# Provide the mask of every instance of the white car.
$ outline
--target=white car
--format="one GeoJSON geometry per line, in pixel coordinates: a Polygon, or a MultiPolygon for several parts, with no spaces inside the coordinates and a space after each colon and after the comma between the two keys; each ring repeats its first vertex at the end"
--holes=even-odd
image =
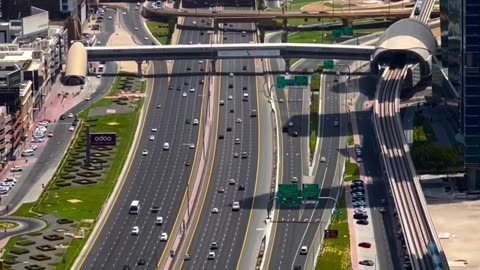
{"type": "Polygon", "coordinates": [[[195,87],[194,89],[193,87],[188,90],[191,92],[195,92],[195,87]]]}
{"type": "Polygon", "coordinates": [[[357,157],[356,160],[357,163],[362,163],[362,158],[361,157],[357,157]]]}
{"type": "Polygon", "coordinates": [[[151,132],[157,132],[157,128],[153,128],[152,127],[151,132]]]}
{"type": "Polygon", "coordinates": [[[127,13],[126,12],[122,12],[123,15],[127,15],[127,13]]]}
{"type": "Polygon", "coordinates": [[[233,98],[232,94],[231,96],[230,94],[228,97],[228,100],[232,100],[233,98]]]}
{"type": "Polygon", "coordinates": [[[148,37],[144,37],[144,40],[148,40],[149,38],[148,37]]]}
{"type": "Polygon", "coordinates": [[[294,126],[293,122],[289,122],[288,125],[289,127],[293,127],[294,126]]]}
{"type": "Polygon", "coordinates": [[[236,123],[242,123],[242,119],[241,118],[237,118],[236,121],[236,123]]]}
{"type": "Polygon", "coordinates": [[[195,149],[195,143],[194,145],[193,143],[189,145],[189,149],[195,149]]]}
{"type": "Polygon", "coordinates": [[[68,116],[68,118],[73,118],[74,117],[73,113],[69,113],[68,116]]]}
{"type": "Polygon", "coordinates": [[[152,141],[156,138],[155,137],[154,135],[150,135],[149,138],[150,141],[152,141]]]}
{"type": "Polygon", "coordinates": [[[207,259],[210,260],[214,260],[215,258],[215,252],[211,251],[208,253],[207,259]]]}
{"type": "Polygon", "coordinates": [[[138,10],[140,8],[137,6],[133,9],[138,10]]]}
{"type": "Polygon", "coordinates": [[[162,234],[161,232],[160,241],[167,241],[168,239],[168,234],[166,232],[163,232],[162,234]]]}
{"type": "Polygon", "coordinates": [[[322,162],[322,163],[326,162],[326,158],[325,157],[321,157],[320,162],[322,162]]]}
{"type": "Polygon", "coordinates": [[[183,97],[187,97],[187,93],[185,92],[183,92],[182,95],[183,97]]]}
{"type": "Polygon", "coordinates": [[[148,154],[148,150],[144,149],[142,152],[143,157],[144,156],[147,156],[148,154]]]}
{"type": "Polygon", "coordinates": [[[240,203],[238,201],[234,201],[232,204],[232,211],[236,211],[240,210],[240,203]]]}
{"type": "Polygon", "coordinates": [[[235,138],[234,144],[240,144],[241,143],[240,138],[235,138]]]}
{"type": "Polygon", "coordinates": [[[112,20],[112,16],[108,16],[108,19],[111,20],[112,20]]]}
{"type": "Polygon", "coordinates": [[[387,210],[383,207],[380,207],[379,209],[380,213],[385,213],[386,211],[387,210]]]}
{"type": "Polygon", "coordinates": [[[198,62],[199,64],[203,64],[203,60],[199,60],[198,62]]]}
{"type": "Polygon", "coordinates": [[[11,172],[21,172],[22,171],[22,167],[18,166],[15,166],[11,168],[10,171],[11,172]]]}
{"type": "Polygon", "coordinates": [[[233,77],[234,75],[234,73],[229,73],[229,77],[233,77]]]}
{"type": "Polygon", "coordinates": [[[298,179],[295,175],[293,178],[292,176],[291,182],[293,183],[297,183],[298,181],[298,179]]]}
{"type": "Polygon", "coordinates": [[[219,212],[219,209],[215,207],[213,208],[212,208],[211,212],[215,214],[219,212]]]}
{"type": "Polygon", "coordinates": [[[75,129],[75,127],[74,126],[70,126],[69,129],[69,131],[74,131],[75,129]]]}
{"type": "Polygon", "coordinates": [[[157,216],[156,219],[155,224],[158,225],[162,225],[163,223],[163,217],[159,216],[157,216]]]}
{"type": "Polygon", "coordinates": [[[197,119],[193,119],[193,121],[192,125],[198,125],[199,124],[199,120],[197,119]]]}
{"type": "Polygon", "coordinates": [[[307,246],[302,246],[300,250],[300,254],[305,255],[308,253],[308,250],[307,246]]]}
{"type": "Polygon", "coordinates": [[[165,150],[169,150],[169,143],[167,142],[165,142],[163,146],[164,151],[165,150]]]}
{"type": "Polygon", "coordinates": [[[220,106],[223,106],[225,104],[224,100],[220,100],[220,106]]]}
{"type": "Polygon", "coordinates": [[[138,27],[134,27],[134,30],[138,30],[138,27]]]}
{"type": "Polygon", "coordinates": [[[157,108],[161,108],[162,106],[163,105],[159,104],[155,107],[157,108]]]}
{"type": "Polygon", "coordinates": [[[140,230],[138,226],[133,226],[131,232],[132,235],[138,235],[140,230]]]}
{"type": "Polygon", "coordinates": [[[28,149],[31,149],[35,151],[36,149],[37,151],[38,146],[34,144],[32,144],[28,146],[28,149]]]}
{"type": "Polygon", "coordinates": [[[195,25],[198,23],[195,21],[193,21],[192,24],[195,25]]]}
{"type": "Polygon", "coordinates": [[[228,180],[229,185],[235,185],[236,183],[235,179],[232,178],[228,180]]]}

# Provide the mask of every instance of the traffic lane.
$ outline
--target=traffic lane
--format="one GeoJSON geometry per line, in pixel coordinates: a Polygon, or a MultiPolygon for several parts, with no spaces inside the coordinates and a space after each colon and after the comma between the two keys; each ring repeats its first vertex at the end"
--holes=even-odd
{"type": "MultiPolygon", "coordinates": [[[[191,109],[199,114],[202,97],[195,92],[191,92],[185,89],[197,85],[200,77],[191,77],[186,81],[190,82],[188,86],[184,86],[183,91],[177,91],[173,92],[176,98],[170,102],[172,108],[166,107],[165,109],[176,113],[171,115],[167,121],[167,126],[158,126],[159,131],[165,127],[164,140],[155,139],[153,154],[158,149],[159,153],[166,153],[152,158],[157,162],[153,166],[146,169],[140,178],[161,179],[160,189],[153,188],[158,184],[151,180],[148,185],[142,184],[138,192],[150,201],[150,207],[156,204],[163,209],[159,212],[165,219],[163,229],[170,231],[168,228],[173,227],[174,217],[170,218],[171,214],[172,208],[178,206],[182,197],[178,192],[184,192],[190,173],[190,168],[183,165],[186,161],[192,163],[194,150],[189,149],[188,144],[196,143],[196,133],[192,136],[192,132],[188,132],[184,121],[178,121],[178,118],[185,119],[191,115],[191,109]],[[171,195],[178,200],[167,200],[168,196],[159,197],[159,192],[164,192],[171,195]],[[161,151],[164,142],[169,142],[171,150],[167,151],[161,151]],[[172,107],[175,103],[183,100],[186,102],[185,107],[180,106],[172,107]],[[188,93],[186,98],[181,95],[184,93],[188,93]],[[173,128],[168,124],[173,121],[173,128]],[[180,180],[181,184],[173,184],[180,180]],[[179,117],[182,113],[184,117],[179,117]],[[180,138],[177,134],[181,134],[180,138]],[[173,149],[181,149],[178,151],[173,149]]],[[[151,238],[153,230],[158,230],[154,224],[155,215],[147,215],[135,223],[130,224],[123,229],[127,235],[132,226],[139,226],[142,230],[144,227],[151,228],[146,232],[142,232],[141,236],[136,238],[135,245],[142,245],[138,248],[133,248],[134,253],[130,249],[126,250],[121,246],[120,251],[124,250],[120,258],[127,258],[128,262],[131,256],[133,261],[137,261],[139,256],[154,243],[155,238],[151,238]]],[[[179,63],[180,70],[174,70],[179,73],[186,66],[190,66],[194,69],[199,69],[197,62],[187,61],[179,63]]],[[[176,86],[180,85],[185,82],[182,78],[176,78],[176,86]]],[[[155,259],[154,264],[158,261],[153,257],[149,257],[148,263],[151,259],[155,259]]],[[[193,128],[190,124],[188,128],[193,128]]]]}
{"type": "MultiPolygon", "coordinates": [[[[365,117],[365,119],[357,119],[358,132],[363,135],[362,147],[363,165],[368,176],[372,176],[372,181],[368,188],[370,206],[378,208],[382,206],[381,199],[387,199],[388,189],[383,179],[382,170],[379,165],[381,161],[376,151],[378,148],[373,127],[373,123],[371,122],[372,112],[370,111],[365,117]],[[383,197],[377,194],[385,194],[383,197]]],[[[397,224],[395,224],[389,213],[383,214],[372,209],[372,224],[374,228],[374,235],[377,248],[377,261],[380,269],[401,269],[401,262],[398,254],[401,254],[397,245],[397,240],[394,229],[397,224]]],[[[361,80],[359,83],[359,96],[356,105],[356,110],[359,111],[363,110],[363,105],[369,98],[369,90],[373,83],[368,80],[361,80]]],[[[391,206],[385,204],[385,209],[394,210],[391,206]]]]}
{"type": "MultiPolygon", "coordinates": [[[[125,233],[128,235],[131,228],[129,228],[131,224],[125,224],[125,221],[122,225],[122,229],[123,228],[122,232],[119,232],[118,227],[119,227],[119,223],[114,221],[118,219],[119,219],[120,212],[123,212],[119,209],[115,212],[117,212],[117,217],[114,219],[110,219],[112,224],[110,225],[117,227],[117,228],[116,239],[115,239],[110,239],[114,241],[114,243],[109,242],[109,238],[107,234],[105,241],[101,241],[106,245],[112,247],[116,245],[114,244],[119,237],[120,234],[125,233]]],[[[132,168],[136,168],[131,172],[134,172],[134,175],[140,171],[146,171],[146,168],[140,169],[139,165],[143,164],[147,165],[150,163],[142,162],[142,161],[138,159],[134,159],[134,163],[132,167],[132,168]]],[[[127,196],[123,196],[123,204],[118,204],[117,202],[118,208],[124,208],[122,209],[128,208],[128,204],[132,201],[130,200],[136,199],[135,197],[131,198],[128,198],[129,193],[128,191],[127,196]]],[[[156,110],[154,104],[152,104],[149,112],[147,115],[147,123],[155,120],[152,120],[152,116],[155,117],[159,114],[154,113],[151,113],[152,110],[156,110]]],[[[171,109],[167,106],[171,104],[174,102],[166,102],[167,107],[162,110],[168,113],[174,111],[173,104],[171,109]]],[[[137,186],[142,186],[144,185],[132,184],[131,180],[126,183],[130,184],[127,187],[129,191],[133,188],[137,186]]],[[[160,86],[161,87],[155,86],[157,85],[155,82],[154,89],[167,89],[167,87],[165,83],[160,86]]],[[[137,152],[137,156],[140,155],[140,151],[144,150],[140,147],[137,152]]],[[[142,145],[146,144],[145,140],[146,140],[145,136],[143,139],[142,145]]],[[[95,252],[96,254],[100,254],[101,252],[95,252]]],[[[103,246],[99,248],[100,250],[101,251],[103,246]]],[[[172,115],[171,117],[175,118],[176,117],[172,115]]],[[[148,127],[148,130],[150,130],[150,127],[148,127]]],[[[165,82],[167,81],[165,80],[162,81],[165,82]]],[[[181,94],[177,94],[177,96],[179,95],[181,94]]],[[[131,176],[129,176],[130,180],[131,176]]],[[[124,194],[126,193],[122,193],[122,195],[124,194]]],[[[105,227],[109,227],[111,226],[107,226],[105,227]]],[[[161,148],[161,145],[160,147],[157,148],[161,148]]],[[[110,232],[107,233],[110,234],[110,232]]]]}
{"type": "MultiPolygon", "coordinates": [[[[234,234],[234,239],[218,240],[220,234],[223,238],[231,236],[228,232],[239,230],[240,223],[231,223],[238,227],[232,230],[229,225],[230,215],[224,213],[231,213],[231,204],[234,199],[230,198],[230,191],[248,198],[253,195],[254,185],[250,185],[245,179],[255,178],[256,170],[250,169],[252,163],[256,162],[253,151],[247,149],[248,159],[235,158],[231,155],[225,157],[223,152],[219,163],[217,153],[215,164],[214,177],[212,178],[215,182],[210,185],[209,192],[212,196],[207,197],[199,226],[204,227],[195,234],[202,237],[195,237],[188,252],[192,258],[189,262],[185,263],[185,267],[189,268],[194,265],[198,268],[198,261],[205,261],[208,253],[199,252],[203,245],[209,246],[212,241],[218,241],[220,246],[224,243],[230,243],[240,247],[239,239],[234,234]],[[231,178],[235,179],[237,183],[235,186],[229,186],[227,180],[231,178]],[[219,214],[210,214],[213,206],[219,208],[219,214]],[[225,188],[226,193],[220,195],[217,191],[220,187],[225,188]],[[238,185],[245,185],[245,191],[238,191],[238,185]],[[222,234],[218,229],[222,224],[225,229],[222,234]],[[217,222],[214,226],[210,224],[216,217],[217,222]],[[249,160],[247,168],[244,168],[245,160],[249,160]],[[231,161],[227,164],[223,163],[225,158],[231,161]],[[242,166],[235,166],[235,162],[241,162],[242,166]],[[227,169],[226,178],[221,175],[227,169]],[[231,177],[232,173],[237,177],[231,177]],[[221,173],[219,177],[215,174],[221,173]],[[242,176],[245,171],[246,175],[242,176]]],[[[245,146],[251,149],[252,140],[256,140],[255,136],[242,134],[257,127],[243,128],[248,123],[256,125],[256,118],[251,118],[250,113],[256,106],[255,91],[255,78],[241,76],[241,72],[247,72],[254,69],[253,62],[248,60],[224,60],[222,68],[227,74],[233,72],[235,77],[222,77],[221,99],[225,101],[225,106],[220,111],[220,122],[219,128],[220,132],[227,127],[232,127],[233,137],[227,132],[224,140],[219,141],[217,152],[231,150],[230,153],[236,152],[240,155],[245,150],[245,146]],[[250,101],[246,102],[242,100],[244,92],[248,92],[250,101]],[[234,138],[240,138],[240,144],[234,145],[234,138]],[[243,120],[241,124],[235,123],[237,117],[243,120]],[[247,86],[247,91],[242,89],[247,86]],[[228,100],[230,95],[233,100],[228,100]],[[243,70],[244,65],[247,70],[243,70]]],[[[242,38],[238,34],[226,40],[233,42],[242,42],[242,38]]],[[[224,256],[218,252],[217,257],[227,258],[226,264],[230,263],[231,254],[224,256]]],[[[245,203],[242,208],[248,208],[245,203]]],[[[223,246],[223,250],[228,249],[223,246]]]]}

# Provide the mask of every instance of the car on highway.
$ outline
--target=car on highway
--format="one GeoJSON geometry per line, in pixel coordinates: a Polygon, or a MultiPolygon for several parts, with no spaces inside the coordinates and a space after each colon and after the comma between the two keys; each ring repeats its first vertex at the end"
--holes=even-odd
{"type": "Polygon", "coordinates": [[[366,248],[370,248],[371,246],[371,244],[367,242],[362,242],[358,244],[359,247],[366,248]]]}
{"type": "Polygon", "coordinates": [[[191,123],[190,119],[185,119],[185,124],[190,124],[191,123]]]}
{"type": "Polygon", "coordinates": [[[162,225],[163,223],[163,217],[161,216],[157,216],[156,219],[155,224],[158,225],[162,225]]]}
{"type": "Polygon", "coordinates": [[[360,266],[361,265],[368,266],[373,266],[374,264],[375,263],[371,260],[361,260],[363,261],[359,261],[360,266]]]}
{"type": "Polygon", "coordinates": [[[195,92],[195,88],[192,87],[188,90],[191,92],[195,92]]]}
{"type": "Polygon", "coordinates": [[[246,152],[242,152],[242,157],[240,158],[245,159],[248,157],[248,153],[246,152]]]}
{"type": "Polygon", "coordinates": [[[368,220],[364,219],[359,219],[361,220],[357,220],[356,223],[356,224],[363,225],[368,225],[368,223],[369,225],[368,220]]]}
{"type": "Polygon", "coordinates": [[[236,121],[236,123],[242,123],[242,119],[241,118],[237,118],[236,121]]]}
{"type": "Polygon", "coordinates": [[[235,144],[240,144],[241,143],[240,138],[235,138],[234,143],[235,144]]]}
{"type": "Polygon", "coordinates": [[[142,152],[143,157],[144,156],[147,156],[148,154],[148,150],[144,149],[142,152]]]}
{"type": "Polygon", "coordinates": [[[250,116],[253,117],[257,117],[257,111],[256,110],[252,110],[250,116]]]}
{"type": "Polygon", "coordinates": [[[239,185],[238,188],[239,191],[244,191],[245,190],[245,186],[243,185],[239,185]]]}
{"type": "Polygon", "coordinates": [[[289,122],[288,125],[288,127],[293,127],[294,126],[293,122],[289,122]]]}
{"type": "Polygon", "coordinates": [[[157,128],[153,128],[152,127],[151,132],[157,132],[157,128]]]}
{"type": "Polygon", "coordinates": [[[226,103],[225,102],[224,100],[220,100],[220,101],[219,105],[222,106],[226,103]]]}
{"type": "Polygon", "coordinates": [[[213,243],[212,241],[210,248],[211,250],[215,250],[218,249],[218,244],[215,240],[213,243]]]}
{"type": "Polygon", "coordinates": [[[163,105],[159,104],[155,107],[157,108],[161,108],[162,106],[163,105]]]}
{"type": "Polygon", "coordinates": [[[229,73],[229,77],[233,77],[234,75],[234,73],[229,73]]]}
{"type": "Polygon", "coordinates": [[[195,149],[195,144],[191,143],[190,145],[189,143],[189,149],[195,149]]]}
{"type": "Polygon", "coordinates": [[[208,253],[207,260],[214,260],[215,258],[215,252],[211,251],[208,253]]]}
{"type": "Polygon", "coordinates": [[[220,193],[224,193],[225,191],[225,189],[221,187],[217,189],[217,192],[220,193]]]}
{"type": "Polygon", "coordinates": [[[232,204],[232,211],[239,211],[240,209],[240,203],[238,201],[234,201],[232,204]]]}
{"type": "Polygon", "coordinates": [[[199,120],[197,119],[193,119],[193,123],[191,124],[196,125],[200,124],[199,123],[199,120]]]}
{"type": "Polygon", "coordinates": [[[182,97],[187,97],[187,92],[183,92],[182,95],[182,97]]]}
{"type": "Polygon", "coordinates": [[[236,151],[233,155],[234,158],[238,158],[239,156],[239,155],[236,151]]]}
{"type": "Polygon", "coordinates": [[[363,161],[361,157],[357,157],[356,160],[357,163],[362,163],[362,161],[363,161]]]}
{"type": "Polygon", "coordinates": [[[150,135],[149,138],[150,141],[152,141],[156,138],[155,137],[154,135],[150,135]]]}
{"type": "Polygon", "coordinates": [[[156,206],[152,206],[150,209],[151,212],[154,213],[158,213],[160,209],[160,207],[155,205],[156,206]]]}
{"type": "Polygon", "coordinates": [[[131,232],[132,235],[138,235],[140,231],[139,227],[137,226],[133,226],[131,232]]]}
{"type": "Polygon", "coordinates": [[[68,118],[73,118],[74,117],[73,113],[69,113],[68,116],[68,118]]]}
{"type": "Polygon", "coordinates": [[[186,67],[186,70],[189,71],[191,70],[191,67],[186,67]]]}
{"type": "Polygon", "coordinates": [[[284,103],[284,99],[282,98],[280,98],[278,102],[280,103],[284,103]]]}
{"type": "Polygon", "coordinates": [[[333,125],[334,127],[338,127],[339,126],[339,122],[338,121],[334,121],[333,125]]]}
{"type": "Polygon", "coordinates": [[[163,232],[162,234],[161,232],[160,241],[167,241],[168,239],[168,234],[166,232],[163,232]]]}
{"type": "Polygon", "coordinates": [[[321,157],[320,162],[325,163],[326,162],[326,158],[325,157],[321,157]]]}
{"type": "Polygon", "coordinates": [[[223,140],[224,139],[224,135],[222,134],[220,134],[218,138],[219,140],[223,140]]]}
{"type": "Polygon", "coordinates": [[[219,212],[219,209],[215,207],[213,207],[211,211],[211,213],[216,214],[219,212]]]}
{"type": "Polygon", "coordinates": [[[188,167],[192,164],[191,163],[187,161],[187,162],[184,163],[185,166],[188,167]]]}
{"type": "Polygon", "coordinates": [[[300,250],[300,254],[302,255],[306,255],[308,253],[308,249],[307,246],[301,246],[300,250]]]}
{"type": "Polygon", "coordinates": [[[365,202],[361,201],[356,201],[352,203],[354,207],[357,206],[364,206],[367,204],[365,202]]]}
{"type": "Polygon", "coordinates": [[[291,182],[293,183],[297,183],[298,181],[298,179],[295,175],[293,178],[292,176],[291,182]]]}
{"type": "Polygon", "coordinates": [[[167,142],[165,142],[163,146],[163,150],[169,150],[170,148],[169,143],[167,142]]]}
{"type": "Polygon", "coordinates": [[[353,218],[357,220],[363,219],[367,219],[368,217],[368,215],[364,214],[355,214],[354,213],[353,218]]]}
{"type": "Polygon", "coordinates": [[[137,265],[145,265],[146,263],[145,259],[141,258],[137,261],[137,265]]]}
{"type": "Polygon", "coordinates": [[[355,209],[354,212],[354,214],[366,214],[366,210],[362,209],[355,209]]]}
{"type": "Polygon", "coordinates": [[[228,97],[228,100],[232,100],[233,98],[232,94],[231,96],[230,94],[228,97]]]}
{"type": "Polygon", "coordinates": [[[380,207],[379,210],[380,213],[385,213],[386,211],[387,210],[383,207],[380,207]]]}
{"type": "Polygon", "coordinates": [[[235,185],[236,184],[236,180],[232,178],[228,180],[228,184],[231,185],[235,185]]]}
{"type": "Polygon", "coordinates": [[[70,126],[69,129],[69,131],[74,131],[75,129],[75,127],[74,126],[70,126]]]}

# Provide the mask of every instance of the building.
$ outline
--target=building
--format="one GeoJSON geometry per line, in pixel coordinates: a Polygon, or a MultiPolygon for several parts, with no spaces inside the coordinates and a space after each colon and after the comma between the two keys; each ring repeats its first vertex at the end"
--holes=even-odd
{"type": "Polygon", "coordinates": [[[26,16],[30,16],[30,0],[0,0],[0,21],[7,21],[17,19],[19,19],[26,16]]]}
{"type": "Polygon", "coordinates": [[[480,1],[476,0],[442,0],[440,3],[444,13],[441,17],[442,34],[443,34],[442,41],[447,37],[446,44],[442,44],[443,48],[442,53],[443,62],[448,68],[448,76],[452,84],[458,91],[461,95],[460,118],[459,132],[462,136],[464,144],[464,163],[469,189],[480,189],[480,26],[479,22],[480,14],[480,1]]]}
{"type": "Polygon", "coordinates": [[[8,157],[9,152],[10,154],[11,145],[12,131],[11,114],[7,113],[7,109],[6,106],[0,106],[0,171],[7,165],[8,157]]]}

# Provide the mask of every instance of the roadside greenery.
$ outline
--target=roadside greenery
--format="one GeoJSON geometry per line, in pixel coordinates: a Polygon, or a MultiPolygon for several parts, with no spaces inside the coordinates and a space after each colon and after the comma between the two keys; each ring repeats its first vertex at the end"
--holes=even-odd
{"type": "MultiPolygon", "coordinates": [[[[293,43],[302,43],[325,44],[330,44],[335,43],[330,31],[304,31],[302,32],[297,32],[292,34],[288,36],[288,42],[293,43]]],[[[354,30],[354,36],[359,37],[367,35],[378,32],[384,31],[384,29],[376,28],[368,29],[354,30]]],[[[345,38],[337,39],[335,42],[342,42],[343,41],[354,37],[347,37],[345,38]]]]}
{"type": "Polygon", "coordinates": [[[317,142],[318,138],[319,118],[319,101],[320,95],[319,91],[320,85],[320,74],[317,74],[311,77],[311,93],[310,116],[310,123],[309,127],[310,132],[309,143],[310,153],[311,159],[315,152],[317,142]]]}
{"type": "MultiPolygon", "coordinates": [[[[73,153],[77,146],[76,144],[84,130],[78,132],[74,142],[67,152],[57,171],[39,200],[34,203],[23,204],[15,213],[16,216],[33,217],[50,214],[60,218],[73,220],[79,222],[85,219],[95,220],[102,209],[104,203],[112,193],[124,165],[134,138],[135,131],[139,120],[140,110],[143,105],[143,98],[137,101],[133,101],[124,106],[132,106],[132,110],[122,113],[108,114],[94,117],[95,122],[90,124],[91,133],[97,132],[116,133],[117,137],[117,145],[110,164],[110,168],[106,170],[101,180],[92,185],[80,186],[70,186],[60,187],[56,184],[65,167],[65,159],[73,153]]],[[[115,99],[113,96],[118,93],[121,83],[127,74],[117,77],[107,97],[101,99],[79,114],[80,122],[79,129],[85,129],[85,123],[93,118],[88,116],[91,109],[102,107],[107,108],[114,103],[115,99]]],[[[62,259],[64,263],[60,263],[55,266],[58,270],[69,269],[82,249],[91,232],[89,231],[84,239],[72,239],[62,259]]],[[[141,82],[141,92],[145,92],[145,82],[141,82]]]]}
{"type": "Polygon", "coordinates": [[[438,144],[435,137],[434,131],[429,121],[423,116],[416,113],[414,120],[413,143],[411,150],[411,155],[417,171],[427,173],[444,173],[460,171],[462,170],[463,162],[459,149],[438,144]]]}
{"type": "Polygon", "coordinates": [[[170,44],[171,40],[170,41],[171,37],[169,30],[169,25],[168,23],[164,23],[152,21],[147,21],[147,26],[152,35],[163,45],[167,45],[170,44]]]}
{"type": "Polygon", "coordinates": [[[333,217],[329,229],[332,230],[338,230],[338,239],[325,239],[323,242],[323,246],[321,252],[316,261],[315,270],[322,270],[326,269],[331,270],[349,270],[351,265],[350,258],[350,241],[348,221],[345,198],[342,192],[338,202],[340,214],[338,217],[333,217]]]}
{"type": "Polygon", "coordinates": [[[344,181],[349,182],[359,178],[359,168],[357,164],[355,163],[350,162],[350,161],[348,158],[345,163],[345,168],[344,181]]]}

